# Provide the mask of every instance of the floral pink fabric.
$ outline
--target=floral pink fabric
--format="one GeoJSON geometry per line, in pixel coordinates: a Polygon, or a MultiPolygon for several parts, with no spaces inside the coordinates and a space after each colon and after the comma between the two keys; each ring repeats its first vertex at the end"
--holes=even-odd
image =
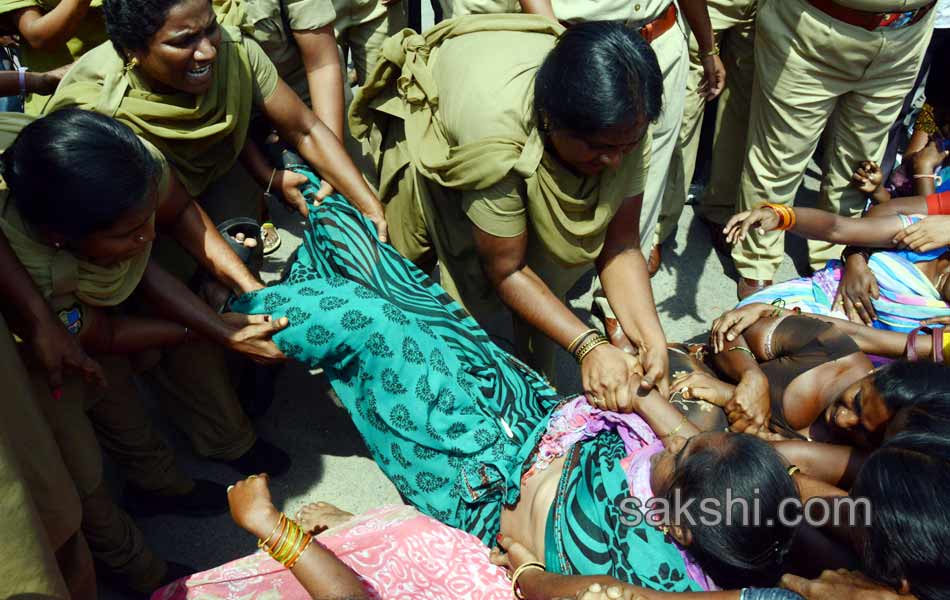
{"type": "MultiPolygon", "coordinates": [[[[371,598],[381,600],[443,600],[457,598],[476,600],[511,600],[511,588],[503,570],[488,561],[488,549],[473,536],[447,526],[408,507],[390,506],[368,512],[341,526],[321,534],[317,539],[358,574],[371,598]]],[[[291,573],[264,553],[258,553],[175,582],[155,592],[151,600],[309,600],[310,596],[291,573]]]]}

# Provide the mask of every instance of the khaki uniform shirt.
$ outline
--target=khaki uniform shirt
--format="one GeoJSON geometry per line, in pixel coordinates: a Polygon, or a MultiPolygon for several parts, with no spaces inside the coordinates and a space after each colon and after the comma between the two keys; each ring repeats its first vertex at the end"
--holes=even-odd
{"type": "MultiPolygon", "coordinates": [[[[551,50],[551,39],[543,36],[527,36],[517,55],[511,55],[503,41],[505,33],[485,32],[466,36],[444,43],[433,73],[440,90],[439,116],[451,141],[454,145],[463,145],[496,136],[528,136],[528,129],[532,121],[534,76],[541,58],[551,50]],[[465,65],[465,79],[479,85],[458,85],[458,65],[465,65]],[[486,43],[493,36],[500,38],[498,44],[486,43]],[[478,56],[479,60],[471,61],[470,56],[478,56]]],[[[512,173],[488,189],[470,191],[462,193],[462,208],[469,220],[481,230],[498,237],[514,237],[528,230],[529,221],[524,198],[524,179],[512,173]]],[[[619,170],[627,177],[625,198],[643,194],[650,151],[649,140],[644,140],[643,144],[626,156],[619,170]]],[[[592,182],[583,177],[578,183],[583,188],[592,182]]],[[[462,236],[469,225],[463,222],[458,234],[462,236]]]]}
{"type": "Polygon", "coordinates": [[[552,5],[554,12],[558,19],[568,22],[579,22],[599,20],[620,20],[632,27],[640,27],[660,17],[668,8],[673,0],[552,0],[552,5]]]}
{"type": "Polygon", "coordinates": [[[331,0],[246,0],[245,7],[248,24],[253,27],[252,37],[257,41],[274,64],[280,77],[286,82],[303,98],[309,97],[305,68],[299,50],[293,37],[293,31],[313,31],[334,23],[336,19],[336,13],[331,0]],[[285,6],[287,20],[286,24],[281,9],[281,3],[285,6]]]}

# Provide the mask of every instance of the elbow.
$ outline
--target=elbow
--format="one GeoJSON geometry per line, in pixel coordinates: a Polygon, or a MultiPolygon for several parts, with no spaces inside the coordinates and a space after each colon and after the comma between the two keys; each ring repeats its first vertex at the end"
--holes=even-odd
{"type": "Polygon", "coordinates": [[[62,36],[44,31],[40,28],[27,27],[22,29],[20,33],[23,40],[34,50],[55,50],[64,43],[62,36]]]}
{"type": "Polygon", "coordinates": [[[511,262],[507,262],[500,264],[496,263],[492,264],[482,262],[482,269],[483,273],[493,288],[501,294],[506,285],[524,266],[523,264],[518,264],[511,262]]]}

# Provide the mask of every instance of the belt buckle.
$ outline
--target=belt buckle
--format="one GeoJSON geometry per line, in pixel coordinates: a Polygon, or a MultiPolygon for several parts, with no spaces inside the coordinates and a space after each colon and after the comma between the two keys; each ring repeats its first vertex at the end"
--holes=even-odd
{"type": "Polygon", "coordinates": [[[879,13],[877,16],[878,18],[874,29],[897,29],[903,27],[912,23],[921,9],[917,9],[912,11],[906,11],[886,13],[879,13]]]}

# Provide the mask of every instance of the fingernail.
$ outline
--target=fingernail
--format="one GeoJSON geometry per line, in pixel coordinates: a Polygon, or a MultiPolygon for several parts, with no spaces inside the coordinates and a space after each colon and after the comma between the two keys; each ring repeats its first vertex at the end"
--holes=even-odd
{"type": "Polygon", "coordinates": [[[61,400],[63,393],[62,388],[56,388],[51,391],[51,395],[53,399],[57,401],[61,400]]]}
{"type": "Polygon", "coordinates": [[[503,535],[500,533],[499,532],[496,536],[496,541],[499,543],[501,543],[503,539],[503,535]]]}

